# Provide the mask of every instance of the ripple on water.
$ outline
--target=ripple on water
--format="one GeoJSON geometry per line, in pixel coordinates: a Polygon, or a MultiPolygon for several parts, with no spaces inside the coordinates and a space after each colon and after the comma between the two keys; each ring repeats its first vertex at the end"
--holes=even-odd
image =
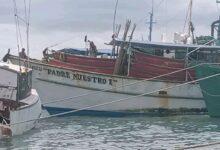
{"type": "Polygon", "coordinates": [[[208,143],[209,142],[220,141],[220,119],[213,119],[206,116],[174,116],[170,117],[142,117],[120,118],[89,117],[73,117],[55,118],[40,122],[35,129],[21,136],[17,136],[10,139],[5,139],[0,142],[0,148],[27,149],[75,149],[173,149],[185,146],[208,143]]]}

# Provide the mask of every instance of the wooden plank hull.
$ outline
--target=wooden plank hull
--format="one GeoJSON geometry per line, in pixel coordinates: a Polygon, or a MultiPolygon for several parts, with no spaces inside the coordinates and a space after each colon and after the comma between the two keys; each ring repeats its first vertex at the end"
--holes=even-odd
{"type": "MultiPolygon", "coordinates": [[[[169,73],[185,68],[185,62],[182,60],[171,59],[157,56],[149,55],[139,52],[135,52],[133,57],[131,61],[130,73],[129,75],[130,77],[143,78],[147,78],[154,77],[160,75],[169,73]]],[[[60,60],[60,53],[55,52],[54,55],[55,60],[51,60],[48,64],[55,65],[76,69],[87,71],[91,71],[99,73],[112,74],[113,74],[115,63],[115,59],[94,58],[82,56],[71,55],[65,54],[65,62],[64,60],[60,60]]],[[[188,71],[184,71],[173,74],[172,75],[161,78],[160,79],[172,81],[178,81],[193,80],[195,79],[195,75],[194,70],[186,70],[188,71]]]]}

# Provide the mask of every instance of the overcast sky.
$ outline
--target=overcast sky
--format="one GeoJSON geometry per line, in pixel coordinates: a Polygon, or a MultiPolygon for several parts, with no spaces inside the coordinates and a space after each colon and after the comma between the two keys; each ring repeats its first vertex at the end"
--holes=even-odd
{"type": "MultiPolygon", "coordinates": [[[[67,47],[81,48],[85,47],[84,42],[84,36],[87,35],[89,39],[94,41],[98,48],[110,48],[103,43],[111,41],[114,8],[116,0],[32,0],[31,7],[31,21],[30,46],[31,48],[30,53],[32,57],[41,57],[42,50],[46,47],[65,41],[69,41],[53,48],[56,49],[67,47]]],[[[183,32],[184,24],[189,0],[154,0],[155,5],[155,18],[156,24],[154,25],[153,36],[153,41],[160,41],[161,34],[166,33],[168,41],[172,41],[174,32],[183,32]]],[[[140,40],[142,39],[147,40],[148,34],[148,26],[146,23],[149,19],[149,14],[151,7],[151,0],[119,0],[117,16],[116,22],[124,26],[126,19],[131,19],[133,23],[137,23],[137,28],[134,35],[135,39],[140,40]]],[[[0,58],[5,54],[8,48],[12,48],[12,53],[16,53],[16,36],[14,18],[13,4],[12,0],[0,0],[0,58]]],[[[197,36],[202,35],[210,35],[210,26],[212,22],[218,18],[219,12],[216,4],[216,0],[194,0],[193,11],[193,22],[196,30],[195,31],[197,36]]],[[[24,0],[16,0],[18,6],[19,14],[22,18],[24,15],[24,0]]],[[[25,32],[22,30],[23,38],[23,44],[25,44],[25,32]]],[[[24,24],[21,23],[21,28],[24,28],[24,24]]]]}

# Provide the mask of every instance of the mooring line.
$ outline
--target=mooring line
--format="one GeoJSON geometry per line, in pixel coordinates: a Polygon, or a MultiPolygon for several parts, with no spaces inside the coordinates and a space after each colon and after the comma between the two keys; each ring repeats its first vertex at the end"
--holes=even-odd
{"type": "MultiPolygon", "coordinates": [[[[60,99],[55,99],[47,100],[49,101],[42,104],[43,105],[44,105],[56,103],[65,101],[69,101],[69,100],[73,101],[74,99],[90,95],[97,94],[108,91],[119,88],[126,87],[141,83],[152,80],[163,77],[173,74],[183,71],[184,71],[195,68],[196,67],[208,64],[214,64],[212,65],[216,64],[216,65],[220,64],[220,63],[200,63],[202,64],[198,64],[190,67],[185,68],[175,71],[165,74],[150,78],[141,80],[139,81],[127,84],[118,86],[105,89],[93,92],[90,92],[83,94],[71,97],[60,99]]],[[[194,79],[192,83],[195,82],[196,82],[194,79]]]]}
{"type": "Polygon", "coordinates": [[[220,142],[212,142],[214,143],[210,143],[198,145],[190,146],[178,149],[180,150],[184,150],[198,148],[204,148],[210,146],[220,145],[220,142]]]}
{"type": "Polygon", "coordinates": [[[156,92],[158,92],[162,90],[166,90],[171,89],[177,87],[178,87],[189,84],[196,82],[197,82],[208,79],[218,76],[220,76],[220,73],[219,73],[217,74],[216,74],[202,78],[192,81],[187,82],[173,86],[168,86],[170,87],[163,88],[156,90],[154,90],[154,91],[141,94],[135,96],[131,96],[129,97],[116,100],[108,102],[95,105],[93,105],[79,109],[65,112],[52,115],[50,115],[48,116],[35,119],[27,120],[28,121],[23,121],[12,124],[11,125],[21,124],[24,123],[34,121],[47,119],[51,118],[65,115],[78,112],[80,111],[89,109],[98,107],[107,105],[123,101],[134,98],[136,98],[150,94],[152,94],[156,92]]]}

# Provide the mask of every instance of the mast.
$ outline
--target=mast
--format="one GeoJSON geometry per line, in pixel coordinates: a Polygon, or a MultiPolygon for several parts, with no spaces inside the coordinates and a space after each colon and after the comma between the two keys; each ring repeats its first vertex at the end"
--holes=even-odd
{"type": "Polygon", "coordinates": [[[115,46],[116,48],[115,44],[116,32],[116,22],[115,24],[116,20],[117,10],[118,4],[118,0],[116,0],[115,8],[114,12],[113,25],[113,33],[112,37],[113,41],[112,54],[113,57],[115,57],[115,46]]]}
{"type": "Polygon", "coordinates": [[[190,0],[189,7],[189,14],[188,27],[188,36],[191,37],[192,25],[192,12],[193,0],[190,0]]]}
{"type": "Polygon", "coordinates": [[[115,34],[116,30],[116,24],[115,26],[117,12],[118,2],[118,0],[116,0],[115,8],[114,12],[113,25],[113,34],[115,34]]]}
{"type": "Polygon", "coordinates": [[[149,31],[148,40],[151,41],[152,39],[152,38],[153,24],[157,22],[152,21],[155,19],[153,19],[154,15],[154,0],[152,0],[152,6],[150,14],[149,12],[150,16],[150,21],[146,23],[149,24],[149,31]]]}

